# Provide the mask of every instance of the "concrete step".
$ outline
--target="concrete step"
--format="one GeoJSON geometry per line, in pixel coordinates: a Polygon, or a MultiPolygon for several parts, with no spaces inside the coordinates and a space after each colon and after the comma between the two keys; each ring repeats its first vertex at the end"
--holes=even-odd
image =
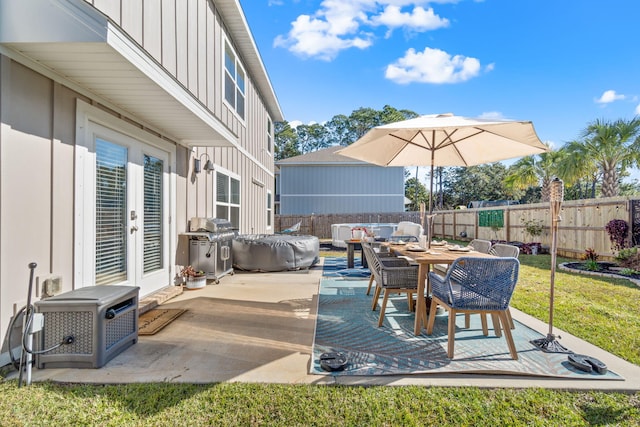
{"type": "Polygon", "coordinates": [[[183,293],[183,286],[177,286],[169,285],[147,296],[139,301],[138,314],[140,315],[158,306],[166,301],[179,295],[183,293]]]}

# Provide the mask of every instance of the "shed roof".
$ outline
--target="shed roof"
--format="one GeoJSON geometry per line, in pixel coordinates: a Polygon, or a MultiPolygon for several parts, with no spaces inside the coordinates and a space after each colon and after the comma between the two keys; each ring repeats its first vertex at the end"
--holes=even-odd
{"type": "Polygon", "coordinates": [[[334,146],[328,148],[315,151],[301,155],[292,157],[278,161],[276,164],[281,166],[286,165],[317,164],[339,164],[362,165],[369,165],[369,163],[361,161],[335,153],[339,150],[345,148],[342,146],[334,146]]]}

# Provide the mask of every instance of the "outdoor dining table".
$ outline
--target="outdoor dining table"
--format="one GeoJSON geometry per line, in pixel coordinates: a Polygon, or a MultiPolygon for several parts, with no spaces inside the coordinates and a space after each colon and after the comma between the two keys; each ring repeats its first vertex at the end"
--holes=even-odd
{"type": "Polygon", "coordinates": [[[457,250],[450,249],[446,246],[433,246],[427,251],[414,249],[416,244],[402,244],[384,243],[382,244],[388,246],[390,251],[398,256],[402,256],[411,259],[414,263],[418,264],[418,281],[416,311],[414,330],[414,335],[420,335],[422,328],[427,326],[427,305],[425,299],[425,286],[426,284],[427,296],[430,296],[430,286],[428,280],[428,273],[432,265],[437,264],[452,264],[457,258],[464,257],[474,257],[489,258],[494,256],[488,254],[475,251],[457,250]]]}

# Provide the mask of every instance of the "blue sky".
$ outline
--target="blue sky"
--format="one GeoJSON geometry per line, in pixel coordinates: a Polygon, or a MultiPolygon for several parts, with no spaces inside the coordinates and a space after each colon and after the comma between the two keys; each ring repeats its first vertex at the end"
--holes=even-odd
{"type": "Polygon", "coordinates": [[[380,109],[387,104],[399,109],[410,109],[420,114],[451,113],[471,117],[489,116],[532,121],[541,140],[551,142],[556,148],[577,137],[589,122],[598,119],[629,119],[640,113],[640,55],[638,23],[640,0],[449,0],[427,1],[390,0],[243,0],[241,3],[286,118],[290,122],[323,122],[338,114],[349,114],[360,106],[380,109]]]}

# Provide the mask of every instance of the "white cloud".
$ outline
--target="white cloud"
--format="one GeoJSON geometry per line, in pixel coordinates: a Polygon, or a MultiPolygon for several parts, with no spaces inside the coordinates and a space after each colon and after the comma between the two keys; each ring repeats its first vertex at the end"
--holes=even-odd
{"type": "MultiPolygon", "coordinates": [[[[417,52],[412,48],[407,51],[404,57],[398,59],[395,63],[388,65],[385,74],[386,78],[400,84],[406,84],[414,82],[425,83],[433,83],[437,84],[462,82],[477,76],[481,70],[481,65],[479,60],[475,58],[458,55],[453,56],[442,50],[427,47],[421,52],[417,52]]],[[[490,70],[493,68],[491,64],[485,69],[490,70]]]]}
{"type": "Polygon", "coordinates": [[[640,115],[640,104],[636,107],[635,112],[635,114],[638,115],[640,115]]]}
{"type": "Polygon", "coordinates": [[[361,25],[368,19],[365,11],[375,6],[370,1],[362,0],[324,0],[321,4],[321,8],[313,15],[300,15],[292,24],[292,28],[286,36],[280,35],[274,40],[274,46],[287,48],[295,54],[305,57],[314,57],[325,60],[333,60],[340,51],[353,47],[363,49],[372,45],[371,34],[360,30],[361,25]]]}
{"type": "Polygon", "coordinates": [[[612,102],[625,99],[625,95],[621,94],[617,94],[615,90],[607,90],[602,94],[600,98],[595,100],[596,103],[605,104],[612,103],[612,102]]]}
{"type": "Polygon", "coordinates": [[[365,37],[352,36],[348,37],[346,35],[352,33],[350,29],[358,26],[348,20],[340,19],[330,22],[326,20],[314,18],[308,15],[300,15],[292,24],[292,28],[287,37],[279,36],[274,40],[274,46],[281,47],[286,47],[291,51],[303,57],[315,57],[325,60],[332,60],[342,50],[354,47],[362,49],[371,46],[371,40],[365,37]]]}
{"type": "MultiPolygon", "coordinates": [[[[273,46],[286,48],[299,56],[327,60],[332,60],[343,50],[351,48],[365,49],[371,46],[374,40],[373,30],[379,28],[385,29],[388,37],[394,29],[401,28],[411,32],[424,32],[448,26],[450,20],[437,16],[431,7],[426,8],[422,5],[434,3],[454,3],[458,0],[323,0],[316,12],[299,16],[292,22],[290,31],[286,34],[277,36],[273,46]]],[[[278,0],[270,0],[276,5],[278,0]]]]}
{"type": "Polygon", "coordinates": [[[404,28],[411,31],[423,32],[440,28],[446,27],[450,24],[448,19],[437,16],[431,7],[425,10],[423,7],[416,7],[410,12],[402,12],[400,6],[390,5],[385,8],[383,12],[378,15],[371,18],[371,23],[375,26],[385,26],[389,28],[386,37],[390,36],[393,29],[400,28],[404,28]]]}

